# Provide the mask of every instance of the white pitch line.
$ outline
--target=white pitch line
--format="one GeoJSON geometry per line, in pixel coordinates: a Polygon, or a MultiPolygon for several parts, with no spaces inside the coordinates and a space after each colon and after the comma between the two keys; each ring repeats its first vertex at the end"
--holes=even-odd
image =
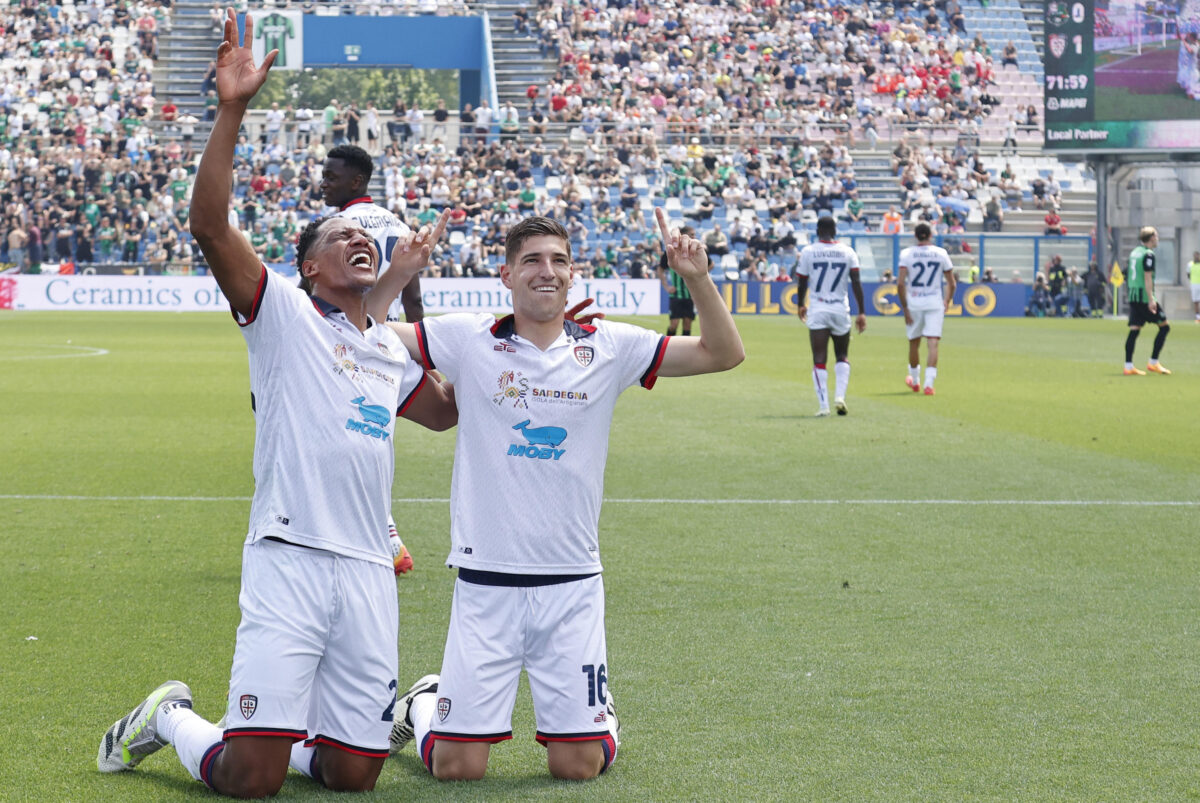
{"type": "MultiPolygon", "coordinates": [[[[1000,506],[1064,506],[1199,507],[1200,500],[1023,500],[1015,499],[977,500],[955,499],[689,499],[649,498],[606,498],[604,502],[610,504],[697,504],[720,505],[887,505],[1000,506]]],[[[150,495],[128,496],[100,495],[6,494],[0,494],[0,500],[63,501],[167,502],[250,502],[253,498],[246,496],[166,496],[150,495]]],[[[392,498],[393,503],[410,504],[448,504],[449,498],[392,498]]]]}
{"type": "Polygon", "coordinates": [[[0,356],[0,361],[38,360],[64,358],[81,358],[107,355],[109,351],[103,348],[60,344],[35,344],[30,348],[66,349],[74,351],[64,354],[34,355],[10,355],[0,356]]]}

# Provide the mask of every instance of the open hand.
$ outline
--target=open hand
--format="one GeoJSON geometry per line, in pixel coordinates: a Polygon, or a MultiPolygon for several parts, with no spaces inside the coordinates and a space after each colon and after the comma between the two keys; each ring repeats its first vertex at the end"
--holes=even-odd
{"type": "MultiPolygon", "coordinates": [[[[278,54],[277,48],[267,54],[261,66],[255,68],[251,45],[239,43],[237,18],[233,8],[227,8],[222,41],[217,51],[216,68],[216,84],[219,101],[224,102],[236,102],[247,103],[256,93],[265,81],[268,73],[278,54]]],[[[241,42],[248,43],[253,42],[253,20],[246,14],[244,35],[241,42]]]]}

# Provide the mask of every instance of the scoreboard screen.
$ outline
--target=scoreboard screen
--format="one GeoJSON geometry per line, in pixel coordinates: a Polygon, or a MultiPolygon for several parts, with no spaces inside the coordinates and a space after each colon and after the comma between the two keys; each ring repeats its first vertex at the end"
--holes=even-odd
{"type": "Polygon", "coordinates": [[[1069,152],[1200,151],[1200,0],[1161,2],[1150,0],[1049,0],[1045,12],[1045,149],[1069,152]]]}

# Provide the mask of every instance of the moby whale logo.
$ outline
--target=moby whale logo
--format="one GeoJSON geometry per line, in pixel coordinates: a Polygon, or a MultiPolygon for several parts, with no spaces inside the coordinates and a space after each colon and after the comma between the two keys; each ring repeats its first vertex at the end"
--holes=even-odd
{"type": "Polygon", "coordinates": [[[366,404],[364,395],[351,400],[350,403],[358,408],[358,412],[363,420],[359,421],[352,418],[348,419],[345,428],[381,440],[387,440],[390,434],[384,429],[391,421],[391,415],[388,409],[380,405],[366,404]]]}
{"type": "Polygon", "coordinates": [[[556,461],[565,453],[565,449],[556,449],[567,437],[567,430],[560,427],[552,426],[530,427],[530,420],[526,419],[511,428],[522,432],[527,444],[510,444],[507,452],[507,456],[522,457],[533,459],[556,461]]]}

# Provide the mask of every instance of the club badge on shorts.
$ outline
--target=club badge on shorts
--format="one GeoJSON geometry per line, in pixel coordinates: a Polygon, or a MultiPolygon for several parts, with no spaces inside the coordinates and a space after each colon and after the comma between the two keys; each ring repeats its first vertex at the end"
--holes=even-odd
{"type": "Polygon", "coordinates": [[[587,367],[592,362],[594,354],[594,350],[591,346],[585,345],[574,346],[573,354],[576,361],[583,367],[587,367]]]}
{"type": "Polygon", "coordinates": [[[258,701],[256,695],[245,694],[240,696],[240,710],[244,718],[248,720],[252,717],[256,710],[258,701]]]}
{"type": "Polygon", "coordinates": [[[444,722],[450,713],[451,706],[451,702],[450,698],[440,697],[437,700],[437,710],[439,721],[444,722]]]}

